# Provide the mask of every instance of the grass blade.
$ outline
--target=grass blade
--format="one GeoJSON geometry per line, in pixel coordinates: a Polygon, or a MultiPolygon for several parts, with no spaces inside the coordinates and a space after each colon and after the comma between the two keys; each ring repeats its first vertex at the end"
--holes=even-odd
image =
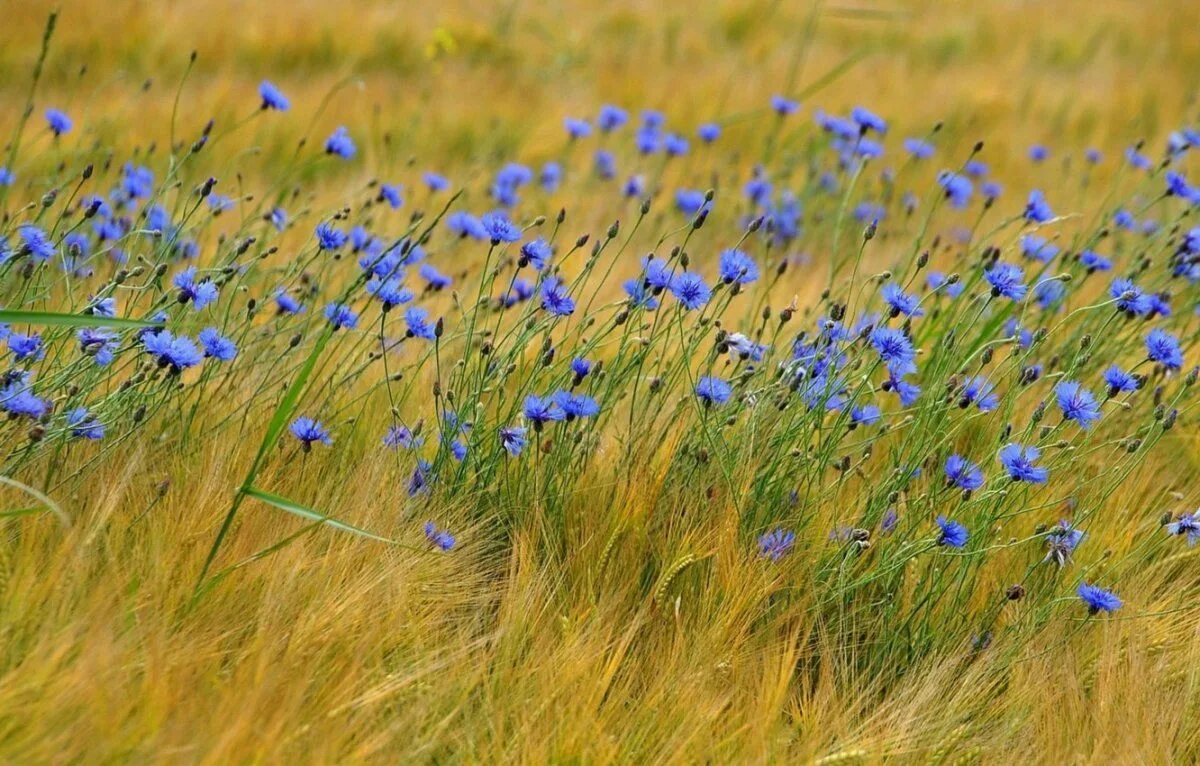
{"type": "Polygon", "coordinates": [[[343,531],[369,539],[396,545],[401,545],[396,541],[370,532],[361,528],[340,521],[287,498],[253,487],[246,487],[243,492],[247,496],[310,521],[321,523],[343,531]]]}
{"type": "MultiPolygon", "coordinates": [[[[0,484],[4,484],[20,490],[37,500],[48,510],[55,514],[66,528],[71,526],[71,520],[64,510],[52,499],[36,489],[9,477],[0,475],[0,484]]],[[[0,516],[11,516],[22,515],[28,512],[33,512],[26,509],[1,513],[0,516]]]]}
{"type": "Polygon", "coordinates": [[[162,326],[163,323],[154,321],[92,315],[71,314],[42,311],[32,311],[9,309],[0,309],[0,323],[71,327],[149,328],[162,326]]]}

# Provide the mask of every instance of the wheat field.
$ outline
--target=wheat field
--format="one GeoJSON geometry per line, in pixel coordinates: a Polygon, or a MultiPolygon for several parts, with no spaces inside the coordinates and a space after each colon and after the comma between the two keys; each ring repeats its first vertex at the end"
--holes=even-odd
{"type": "Polygon", "coordinates": [[[0,761],[8,763],[451,763],[1174,764],[1200,757],[1200,394],[1200,192],[1198,87],[1200,6],[1187,0],[796,2],[313,2],[8,1],[0,6],[0,409],[0,761]],[[628,124],[605,126],[603,104],[619,105],[628,124]]]}

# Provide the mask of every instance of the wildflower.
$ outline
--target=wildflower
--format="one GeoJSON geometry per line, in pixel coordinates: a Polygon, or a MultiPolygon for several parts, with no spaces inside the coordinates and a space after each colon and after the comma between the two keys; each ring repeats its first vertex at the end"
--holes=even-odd
{"type": "Polygon", "coordinates": [[[952,207],[959,209],[967,207],[970,201],[974,188],[970,179],[962,175],[948,171],[942,171],[937,178],[937,182],[942,188],[952,207]]]}
{"type": "Polygon", "coordinates": [[[596,123],[599,129],[603,132],[607,133],[622,127],[628,120],[628,112],[615,106],[606,104],[600,108],[596,123]]]}
{"type": "Polygon", "coordinates": [[[768,348],[766,345],[756,343],[742,333],[731,333],[726,339],[730,353],[734,358],[747,359],[757,362],[762,361],[768,348]]]}
{"type": "Polygon", "coordinates": [[[398,209],[403,205],[402,189],[399,185],[385,183],[380,185],[378,200],[386,201],[393,210],[398,209]]]}
{"type": "Polygon", "coordinates": [[[318,421],[303,415],[291,423],[289,429],[293,436],[300,441],[304,452],[310,452],[313,443],[320,443],[326,445],[331,445],[333,440],[325,426],[318,421]]]}
{"type": "Polygon", "coordinates": [[[617,172],[615,157],[609,150],[599,149],[594,153],[594,166],[597,177],[605,180],[609,180],[615,177],[617,172]]]}
{"type": "Polygon", "coordinates": [[[565,420],[566,414],[558,404],[551,397],[543,398],[530,394],[523,401],[523,414],[533,425],[535,431],[540,432],[545,423],[565,420]]]}
{"type": "Polygon", "coordinates": [[[0,186],[10,186],[15,182],[16,176],[10,169],[4,166],[0,166],[0,186]]]}
{"type": "Polygon", "coordinates": [[[449,182],[445,177],[433,172],[426,172],[422,174],[422,179],[429,191],[435,193],[449,188],[449,182]]]}
{"type": "Polygon", "coordinates": [[[564,126],[570,138],[575,139],[584,138],[590,135],[592,131],[591,125],[585,120],[568,117],[564,119],[564,126]]]}
{"type": "Polygon", "coordinates": [[[406,326],[406,337],[414,337],[431,341],[437,337],[436,326],[428,320],[428,311],[423,308],[414,306],[407,309],[404,314],[404,319],[406,326]]]}
{"type": "Polygon", "coordinates": [[[42,419],[50,410],[50,402],[34,395],[28,382],[28,375],[18,377],[0,388],[0,408],[13,416],[28,417],[34,419],[42,419]]]}
{"type": "Polygon", "coordinates": [[[73,122],[66,113],[58,109],[50,108],[45,111],[45,117],[49,127],[56,137],[70,132],[73,126],[73,122]]]}
{"type": "Polygon", "coordinates": [[[266,110],[270,109],[280,111],[287,111],[290,107],[290,102],[278,88],[272,83],[264,79],[260,84],[259,89],[259,93],[262,102],[261,109],[266,110]]]}
{"type": "Polygon", "coordinates": [[[528,443],[527,430],[524,426],[510,426],[500,428],[498,432],[499,440],[502,447],[510,456],[515,457],[519,456],[528,443]]]}
{"type": "Polygon", "coordinates": [[[583,380],[590,373],[593,368],[593,364],[590,360],[580,357],[576,357],[571,361],[570,368],[574,375],[575,385],[579,385],[583,380]]]}
{"type": "Polygon", "coordinates": [[[1045,223],[1053,218],[1054,214],[1045,199],[1044,193],[1040,190],[1036,189],[1030,192],[1024,213],[1026,220],[1036,223],[1045,223]]]}
{"type": "Polygon", "coordinates": [[[1175,536],[1186,535],[1187,543],[1189,547],[1195,545],[1200,539],[1200,510],[1189,514],[1180,514],[1177,519],[1167,524],[1166,527],[1168,534],[1175,536]]]}
{"type": "Polygon", "coordinates": [[[365,286],[366,291],[371,295],[379,299],[383,305],[382,307],[385,312],[397,306],[412,301],[415,297],[411,290],[406,288],[401,280],[396,278],[382,279],[378,277],[372,277],[365,286]]]}
{"type": "Polygon", "coordinates": [[[760,556],[776,561],[786,554],[792,549],[795,539],[794,532],[777,528],[759,537],[759,552],[760,556]]]}
{"type": "Polygon", "coordinates": [[[929,142],[915,138],[907,138],[903,143],[904,149],[916,160],[927,159],[933,155],[935,151],[935,147],[929,142]]]}
{"type": "Polygon", "coordinates": [[[321,250],[331,251],[335,251],[343,247],[348,241],[348,235],[344,232],[335,228],[329,223],[324,222],[317,225],[315,232],[318,241],[318,245],[321,250]]]}
{"type": "Polygon", "coordinates": [[[1169,370],[1178,370],[1182,367],[1183,361],[1182,351],[1177,337],[1159,328],[1154,328],[1147,336],[1145,340],[1149,360],[1157,363],[1169,370]]]}
{"type": "Polygon", "coordinates": [[[984,477],[980,467],[957,454],[952,454],[947,460],[944,469],[948,484],[968,492],[976,490],[984,485],[984,477]]]}
{"type": "Polygon", "coordinates": [[[722,280],[726,283],[750,284],[759,278],[759,269],[752,257],[740,250],[730,249],[721,252],[719,259],[719,273],[722,280]]]}
{"type": "Polygon", "coordinates": [[[351,309],[347,304],[333,302],[326,305],[324,311],[324,315],[328,321],[332,324],[335,329],[355,329],[359,319],[358,314],[351,309]]]}
{"type": "Polygon", "coordinates": [[[191,303],[195,310],[201,310],[216,300],[219,295],[219,290],[215,283],[208,279],[197,282],[195,267],[188,267],[174,276],[172,280],[173,285],[179,290],[178,302],[182,304],[191,303]]]}
{"type": "Polygon", "coordinates": [[[1023,300],[1029,288],[1023,283],[1024,271],[1018,266],[1003,262],[998,262],[984,273],[985,278],[992,287],[992,295],[996,297],[1003,296],[1015,301],[1023,300]]]}
{"type": "Polygon", "coordinates": [[[704,123],[697,130],[697,135],[704,143],[709,144],[713,143],[721,135],[721,127],[715,123],[704,123]]]}
{"type": "Polygon", "coordinates": [[[874,425],[881,418],[881,411],[879,407],[872,404],[864,405],[851,408],[851,428],[861,425],[866,426],[874,425]]]}
{"type": "Polygon", "coordinates": [[[439,530],[431,520],[425,524],[424,531],[426,538],[433,546],[438,548],[443,551],[449,551],[455,546],[456,542],[455,537],[445,530],[439,530]]]}
{"type": "Polygon", "coordinates": [[[480,223],[484,229],[494,245],[504,242],[515,242],[521,240],[521,229],[512,222],[503,211],[494,211],[481,216],[480,223]]]}
{"type": "Polygon", "coordinates": [[[522,278],[513,279],[511,289],[501,297],[501,303],[506,307],[510,307],[530,299],[533,295],[535,291],[534,285],[522,278]]]}
{"type": "Polygon", "coordinates": [[[561,182],[563,174],[562,166],[557,162],[551,161],[544,164],[539,174],[539,182],[546,191],[555,191],[561,182]]]}
{"type": "Polygon", "coordinates": [[[664,150],[668,156],[681,156],[687,154],[689,147],[688,141],[682,136],[672,133],[668,133],[663,140],[663,146],[664,150]]]}
{"type": "Polygon", "coordinates": [[[629,297],[633,306],[638,307],[642,307],[649,311],[657,310],[659,302],[648,287],[644,279],[635,278],[627,280],[623,283],[623,289],[629,297]]]}
{"type": "Polygon", "coordinates": [[[969,537],[968,529],[961,523],[948,519],[944,516],[940,516],[935,520],[941,532],[937,540],[937,545],[958,548],[964,547],[969,537]]]}
{"type": "Polygon", "coordinates": [[[851,112],[851,117],[855,123],[859,125],[863,131],[872,130],[882,134],[887,132],[887,123],[880,117],[863,107],[859,106],[854,108],[851,112]]]}
{"type": "Polygon", "coordinates": [[[142,337],[142,342],[146,351],[157,358],[158,366],[163,367],[170,367],[172,372],[177,373],[182,370],[199,364],[203,358],[200,351],[190,339],[182,336],[176,337],[167,330],[163,329],[156,332],[152,331],[146,332],[142,337]]]}
{"type": "Polygon", "coordinates": [[[644,178],[639,175],[635,175],[628,178],[623,188],[623,192],[626,197],[640,197],[644,192],[644,178]]]}
{"type": "Polygon", "coordinates": [[[1099,271],[1103,272],[1112,270],[1113,264],[1111,260],[1091,250],[1085,250],[1078,255],[1079,263],[1087,269],[1089,273],[1099,271]]]}
{"type": "Polygon", "coordinates": [[[684,308],[690,310],[695,310],[706,304],[711,296],[711,290],[699,275],[692,272],[685,272],[672,278],[669,288],[671,292],[684,308]]]}
{"type": "Polygon", "coordinates": [[[872,330],[869,336],[869,340],[890,372],[895,376],[902,376],[916,371],[915,359],[916,352],[909,338],[903,331],[881,326],[872,330]]]}
{"type": "Polygon", "coordinates": [[[1081,582],[1077,589],[1077,594],[1087,607],[1090,615],[1095,615],[1101,612],[1111,613],[1122,607],[1122,601],[1113,593],[1098,587],[1081,582]]]}
{"type": "Polygon", "coordinates": [[[276,304],[277,308],[279,314],[292,314],[301,313],[305,310],[302,304],[298,301],[282,287],[278,287],[273,294],[273,298],[276,304]]]}
{"type": "Polygon", "coordinates": [[[1064,283],[1057,279],[1051,279],[1037,283],[1034,293],[1034,299],[1042,309],[1048,311],[1057,309],[1066,297],[1067,289],[1064,283]]]}
{"type": "Polygon", "coordinates": [[[1059,567],[1065,566],[1074,550],[1084,538],[1085,533],[1072,527],[1068,521],[1062,519],[1045,538],[1048,551],[1044,560],[1049,561],[1053,560],[1059,567]]]}
{"type": "Polygon", "coordinates": [[[101,440],[105,434],[105,426],[95,418],[91,416],[88,410],[82,406],[70,411],[67,415],[67,424],[74,437],[90,440],[101,440]]]}
{"type": "Polygon", "coordinates": [[[696,386],[695,392],[698,398],[707,406],[725,404],[732,396],[732,386],[726,381],[716,377],[706,376],[700,378],[696,386]]]}
{"type": "Polygon", "coordinates": [[[522,244],[518,261],[518,267],[529,265],[539,271],[545,270],[553,253],[552,247],[541,237],[522,244]]]}
{"type": "Polygon", "coordinates": [[[993,411],[998,405],[999,401],[998,397],[994,392],[995,386],[987,378],[980,376],[974,376],[966,380],[961,391],[959,406],[964,409],[974,403],[981,412],[993,411]]]}
{"type": "Polygon", "coordinates": [[[407,490],[410,497],[414,497],[428,491],[432,466],[428,461],[422,459],[418,459],[413,472],[410,478],[407,490]]]}
{"type": "Polygon", "coordinates": [[[980,192],[987,202],[992,202],[997,199],[1002,195],[1003,188],[999,183],[992,181],[987,181],[980,184],[980,192]]]}
{"type": "Polygon", "coordinates": [[[1021,243],[1022,252],[1025,258],[1043,263],[1049,263],[1060,253],[1059,248],[1044,238],[1031,234],[1023,236],[1021,243]]]}
{"type": "Polygon", "coordinates": [[[934,290],[940,290],[953,299],[961,295],[965,287],[961,281],[956,279],[952,283],[949,278],[941,272],[935,271],[930,271],[926,278],[926,284],[929,289],[934,290]]]}
{"type": "Polygon", "coordinates": [[[1116,300],[1116,306],[1118,310],[1132,317],[1146,315],[1151,309],[1152,305],[1150,300],[1137,285],[1128,279],[1122,278],[1113,279],[1109,292],[1110,296],[1116,300]]]}
{"type": "Polygon", "coordinates": [[[1062,412],[1064,419],[1076,422],[1085,430],[1089,429],[1093,424],[1101,418],[1100,408],[1093,395],[1078,383],[1073,381],[1062,381],[1056,385],[1055,392],[1058,405],[1062,412]]]}
{"type": "Polygon", "coordinates": [[[350,136],[347,130],[344,126],[339,126],[328,138],[325,144],[325,153],[337,156],[343,159],[350,159],[354,157],[357,151],[356,145],[350,136]]]}
{"type": "Polygon", "coordinates": [[[1137,391],[1143,383],[1139,377],[1123,370],[1118,365],[1111,365],[1103,375],[1105,381],[1108,386],[1109,396],[1115,396],[1120,393],[1137,391]]]}
{"type": "Polygon", "coordinates": [[[880,530],[882,535],[888,535],[892,533],[897,525],[899,520],[898,511],[893,507],[889,507],[883,516],[880,522],[880,530]]]}
{"type": "Polygon", "coordinates": [[[1044,145],[1036,144],[1029,147],[1029,156],[1032,161],[1036,163],[1039,163],[1045,160],[1049,155],[1049,151],[1044,145]]]}
{"type": "Polygon", "coordinates": [[[675,198],[676,206],[679,211],[687,215],[693,215],[703,212],[707,212],[711,207],[711,202],[705,198],[708,196],[702,191],[691,189],[678,189],[675,198]]]}
{"type": "Polygon", "coordinates": [[[406,449],[415,449],[423,444],[423,439],[415,435],[407,426],[392,426],[384,436],[382,442],[385,446],[391,449],[403,448],[406,449]]]}
{"type": "Polygon", "coordinates": [[[219,334],[218,330],[212,326],[201,331],[198,335],[198,339],[204,350],[204,356],[216,359],[221,362],[227,362],[233,360],[237,354],[236,344],[230,339],[219,334]]]}
{"type": "Polygon", "coordinates": [[[105,366],[113,361],[118,343],[115,335],[110,331],[100,328],[81,328],[77,333],[77,339],[80,345],[80,352],[92,357],[98,366],[105,366]]]}
{"type": "Polygon", "coordinates": [[[1085,150],[1085,158],[1089,163],[1094,165],[1099,163],[1103,157],[1102,153],[1097,148],[1089,148],[1085,150]]]}
{"type": "Polygon", "coordinates": [[[550,397],[563,411],[568,422],[578,418],[592,417],[598,414],[600,410],[599,404],[592,398],[583,394],[579,394],[566,391],[557,391],[550,397]]]}
{"type": "Polygon", "coordinates": [[[1000,450],[998,458],[1009,474],[1013,481],[1020,481],[1032,483],[1044,483],[1048,477],[1047,469],[1034,465],[1041,455],[1039,448],[1033,446],[1023,447],[1014,443],[1010,443],[1000,450]]]}
{"type": "Polygon", "coordinates": [[[19,226],[18,234],[22,242],[22,251],[28,254],[33,261],[44,262],[57,255],[58,251],[49,237],[43,230],[30,224],[19,226]]]}
{"type": "Polygon", "coordinates": [[[541,307],[554,316],[564,317],[572,314],[576,306],[575,301],[568,295],[566,286],[558,277],[550,277],[543,282],[541,293],[541,307]]]}
{"type": "Polygon", "coordinates": [[[881,294],[884,300],[891,308],[891,316],[895,317],[901,314],[911,317],[919,317],[924,315],[924,311],[919,306],[919,298],[913,295],[904,294],[902,286],[894,282],[890,282],[881,289],[881,294]]]}
{"type": "Polygon", "coordinates": [[[8,336],[7,341],[10,350],[17,361],[29,360],[34,361],[39,360],[45,356],[40,335],[36,334],[28,335],[13,333],[8,336]]]}

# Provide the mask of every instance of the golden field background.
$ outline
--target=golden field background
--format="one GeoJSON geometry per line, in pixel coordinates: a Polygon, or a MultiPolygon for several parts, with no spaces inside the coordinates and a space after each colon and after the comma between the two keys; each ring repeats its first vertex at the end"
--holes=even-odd
{"type": "MultiPolygon", "coordinates": [[[[511,551],[485,547],[463,527],[455,556],[421,557],[319,533],[221,582],[194,611],[186,611],[196,571],[255,445],[215,444],[198,454],[176,455],[147,436],[96,476],[91,489],[62,500],[77,522],[65,532],[48,518],[9,529],[0,569],[0,760],[15,763],[497,763],[809,763],[1174,763],[1200,759],[1200,635],[1196,613],[1147,596],[1133,613],[1090,626],[1055,625],[1030,641],[1047,650],[1024,656],[945,657],[910,670],[885,692],[852,672],[854,646],[833,646],[805,616],[803,596],[764,627],[757,605],[792,571],[764,572],[733,531],[717,524],[658,537],[629,536],[597,565],[611,515],[637,522],[661,480],[650,462],[619,508],[599,509],[578,498],[580,547],[556,562],[534,555],[541,532],[534,523],[517,531],[511,551]],[[648,557],[673,562],[682,550],[699,551],[712,565],[668,600],[623,575],[648,557]],[[820,646],[820,671],[797,678],[797,660],[820,646]]],[[[333,94],[308,134],[316,141],[337,124],[355,125],[363,161],[321,177],[316,193],[332,205],[367,178],[412,167],[444,170],[465,183],[515,155],[533,164],[558,152],[564,115],[592,115],[600,102],[660,108],[684,125],[731,116],[729,136],[757,147],[769,127],[764,103],[783,90],[836,113],[863,103],[914,134],[943,119],[961,148],[984,139],[985,158],[1015,189],[1031,173],[1052,197],[1059,160],[1032,170],[1023,155],[1034,141],[1077,153],[1093,142],[1109,154],[1196,116],[1200,5],[1194,2],[651,3],[113,2],[65,1],[37,105],[65,107],[88,138],[128,150],[163,138],[191,50],[199,52],[181,99],[181,135],[193,135],[210,116],[229,124],[255,111],[257,82],[269,77],[289,95],[299,119],[255,125],[238,140],[258,149],[230,160],[253,188],[305,133],[308,118],[333,94]]],[[[388,460],[329,457],[307,476],[303,493],[382,530],[397,525],[392,508],[403,480],[388,460]]],[[[1094,543],[1121,552],[1130,520],[1200,478],[1200,435],[1182,431],[1112,505],[1094,543]]],[[[11,0],[1,5],[0,136],[22,109],[48,6],[11,0]]],[[[1126,594],[1159,593],[1168,582],[1196,589],[1195,558],[1180,555],[1122,579],[1126,594]]],[[[264,508],[245,513],[228,561],[250,555],[296,527],[264,508]]]]}

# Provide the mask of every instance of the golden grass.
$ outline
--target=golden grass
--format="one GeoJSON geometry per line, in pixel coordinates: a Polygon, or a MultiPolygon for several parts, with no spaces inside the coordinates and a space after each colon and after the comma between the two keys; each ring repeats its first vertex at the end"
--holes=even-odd
{"type": "MultiPolygon", "coordinates": [[[[910,668],[884,688],[859,668],[870,647],[838,643],[830,627],[809,618],[803,557],[766,571],[719,513],[650,517],[666,460],[648,459],[609,508],[579,493],[563,539],[548,544],[535,507],[495,510],[513,521],[510,546],[497,547],[448,510],[462,546],[451,556],[418,555],[316,530],[291,547],[232,573],[189,610],[192,586],[228,501],[253,455],[253,445],[221,443],[184,456],[159,447],[151,429],[63,503],[75,522],[65,529],[49,516],[4,522],[0,569],[0,761],[15,763],[544,763],[1183,763],[1200,759],[1200,628],[1195,610],[1177,610],[1178,587],[1197,593],[1196,555],[1182,553],[1121,581],[1137,611],[1098,623],[1053,622],[1030,640],[1030,654],[949,652],[910,668]],[[785,586],[793,591],[783,610],[764,607],[785,586]]],[[[341,80],[355,75],[363,86],[339,90],[314,134],[340,122],[375,125],[364,167],[477,170],[519,148],[531,160],[542,158],[564,115],[590,113],[599,101],[666,106],[683,122],[753,110],[788,77],[810,8],[791,3],[534,3],[232,2],[166,4],[72,0],[65,4],[41,105],[61,104],[96,126],[97,140],[139,144],[161,134],[190,48],[201,54],[186,91],[189,136],[211,111],[230,120],[253,109],[258,79],[276,79],[305,115],[341,80]]],[[[835,110],[863,102],[913,128],[953,119],[964,142],[985,138],[993,165],[1019,181],[1018,158],[1034,140],[1114,147],[1163,130],[1189,114],[1200,57],[1200,6],[1194,2],[928,2],[825,6],[797,84],[804,86],[860,50],[864,58],[813,100],[835,110]]],[[[288,490],[363,526],[415,542],[417,519],[400,515],[405,479],[386,457],[312,458],[288,490]]],[[[1177,432],[1166,452],[1126,485],[1089,529],[1090,544],[1121,552],[1147,504],[1169,511],[1166,489],[1186,489],[1200,477],[1198,436],[1177,432]]],[[[19,110],[45,12],[42,2],[15,2],[2,10],[8,43],[0,52],[0,110],[19,110]]],[[[250,503],[220,564],[229,565],[299,529],[298,521],[250,503]]],[[[301,134],[294,128],[247,139],[263,151],[248,173],[264,174],[301,134]]],[[[1000,560],[990,577],[999,587],[1013,575],[1000,560]]],[[[609,481],[599,458],[590,479],[609,481]]]]}

